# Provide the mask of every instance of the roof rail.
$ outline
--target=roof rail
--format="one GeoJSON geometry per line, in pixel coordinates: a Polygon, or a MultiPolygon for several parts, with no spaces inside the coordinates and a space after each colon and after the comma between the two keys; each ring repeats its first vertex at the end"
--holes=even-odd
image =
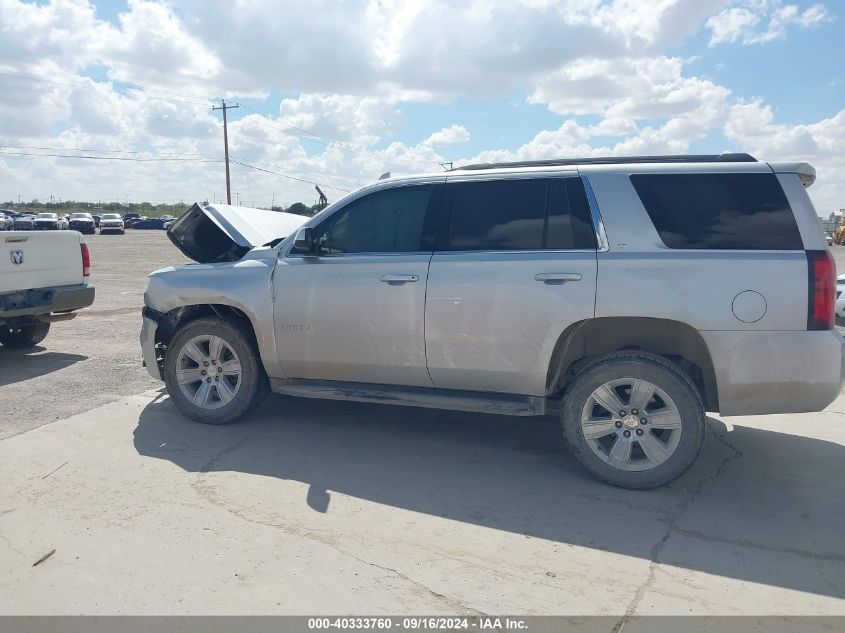
{"type": "Polygon", "coordinates": [[[754,157],[746,153],[724,153],[716,155],[675,155],[653,156],[607,157],[599,157],[543,160],[494,163],[482,163],[460,166],[448,171],[467,170],[480,170],[502,168],[508,168],[531,167],[600,164],[664,163],[701,163],[724,162],[758,162],[754,157]]]}

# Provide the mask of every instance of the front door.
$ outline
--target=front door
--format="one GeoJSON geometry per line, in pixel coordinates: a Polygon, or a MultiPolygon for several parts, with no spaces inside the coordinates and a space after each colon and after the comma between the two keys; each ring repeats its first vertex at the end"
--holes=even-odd
{"type": "Polygon", "coordinates": [[[441,184],[421,184],[382,189],[357,198],[331,214],[313,228],[318,247],[313,255],[289,253],[280,259],[274,275],[274,323],[280,362],[286,377],[421,386],[432,386],[426,366],[424,329],[425,297],[428,269],[433,247],[433,217],[436,193],[440,193],[441,184]]]}

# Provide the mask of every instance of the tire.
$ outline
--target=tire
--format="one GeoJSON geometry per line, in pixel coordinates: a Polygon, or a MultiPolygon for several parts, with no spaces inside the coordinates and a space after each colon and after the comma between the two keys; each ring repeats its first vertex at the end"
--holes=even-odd
{"type": "Polygon", "coordinates": [[[648,489],[665,485],[682,475],[694,462],[702,449],[705,436],[705,414],[701,398],[694,384],[678,366],[659,356],[637,351],[613,353],[597,359],[588,365],[577,375],[565,394],[561,413],[563,434],[569,449],[582,466],[598,478],[615,486],[631,489],[648,489]],[[614,404],[621,407],[619,411],[609,412],[614,404]]]}
{"type": "Polygon", "coordinates": [[[50,324],[41,321],[37,321],[20,327],[16,327],[6,324],[0,326],[0,343],[4,346],[9,348],[22,349],[33,347],[42,341],[48,333],[50,328],[50,324]]]}
{"type": "Polygon", "coordinates": [[[190,322],[177,331],[167,348],[164,364],[164,379],[171,398],[182,413],[193,420],[208,424],[226,424],[234,421],[249,411],[262,396],[268,382],[251,334],[238,322],[217,318],[202,318],[190,322]],[[237,365],[239,374],[232,373],[237,365]],[[211,347],[216,344],[218,352],[211,347]],[[228,365],[231,371],[225,372],[228,365]]]}

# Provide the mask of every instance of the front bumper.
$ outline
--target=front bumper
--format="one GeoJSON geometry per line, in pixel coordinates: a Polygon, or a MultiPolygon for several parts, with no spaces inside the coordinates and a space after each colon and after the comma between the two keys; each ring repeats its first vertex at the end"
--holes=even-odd
{"type": "Polygon", "coordinates": [[[92,305],[95,297],[95,287],[88,285],[81,285],[77,286],[65,286],[53,288],[44,288],[17,292],[0,295],[0,318],[5,319],[33,315],[41,315],[58,312],[68,312],[92,305]]]}
{"type": "Polygon", "coordinates": [[[158,328],[158,323],[145,315],[142,320],[142,325],[140,335],[140,342],[144,364],[150,376],[157,380],[162,380],[162,377],[158,362],[156,346],[156,332],[158,328]]]}

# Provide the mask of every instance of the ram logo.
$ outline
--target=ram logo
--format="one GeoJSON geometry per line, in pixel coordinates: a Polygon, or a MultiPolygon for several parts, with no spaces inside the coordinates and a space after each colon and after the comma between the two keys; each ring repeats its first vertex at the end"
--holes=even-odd
{"type": "Polygon", "coordinates": [[[21,265],[24,260],[24,254],[23,250],[10,250],[9,254],[12,264],[17,265],[21,265]]]}

